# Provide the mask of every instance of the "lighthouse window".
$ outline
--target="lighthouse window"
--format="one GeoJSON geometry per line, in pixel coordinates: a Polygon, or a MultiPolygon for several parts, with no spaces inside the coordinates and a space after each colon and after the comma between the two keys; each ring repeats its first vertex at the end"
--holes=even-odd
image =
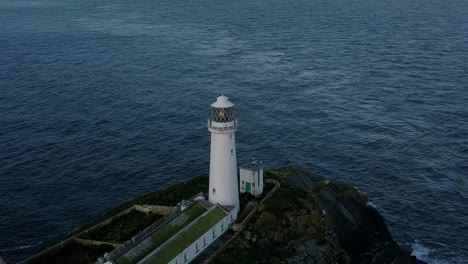
{"type": "Polygon", "coordinates": [[[231,154],[233,154],[233,149],[231,149],[231,154]]]}
{"type": "Polygon", "coordinates": [[[213,195],[216,191],[216,190],[214,187],[212,191],[213,193],[213,195]]]}
{"type": "Polygon", "coordinates": [[[230,139],[232,139],[232,134],[230,134],[230,139]]]}
{"type": "Polygon", "coordinates": [[[234,113],[233,108],[212,108],[212,121],[217,122],[221,122],[219,123],[225,122],[229,122],[234,120],[234,113]]]}

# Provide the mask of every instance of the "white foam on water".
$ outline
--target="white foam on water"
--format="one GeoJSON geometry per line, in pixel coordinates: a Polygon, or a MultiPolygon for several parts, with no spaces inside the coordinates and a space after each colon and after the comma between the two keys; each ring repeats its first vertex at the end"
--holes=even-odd
{"type": "Polygon", "coordinates": [[[433,250],[424,245],[419,241],[414,241],[416,242],[410,243],[410,244],[413,249],[412,256],[416,257],[420,260],[425,261],[430,264],[459,264],[468,263],[467,260],[460,257],[448,259],[443,259],[438,257],[432,256],[432,254],[433,250]]]}
{"type": "Polygon", "coordinates": [[[424,246],[418,242],[417,241],[411,244],[411,245],[413,249],[412,255],[418,258],[419,259],[427,258],[429,254],[431,251],[430,249],[424,246]]]}

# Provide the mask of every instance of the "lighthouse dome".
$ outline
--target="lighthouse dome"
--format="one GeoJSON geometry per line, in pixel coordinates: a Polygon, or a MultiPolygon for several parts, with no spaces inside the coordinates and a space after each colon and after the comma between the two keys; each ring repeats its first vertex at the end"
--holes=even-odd
{"type": "Polygon", "coordinates": [[[234,106],[234,104],[233,103],[229,101],[228,97],[222,95],[218,97],[217,98],[216,102],[212,103],[211,106],[215,108],[229,108],[234,106]]]}

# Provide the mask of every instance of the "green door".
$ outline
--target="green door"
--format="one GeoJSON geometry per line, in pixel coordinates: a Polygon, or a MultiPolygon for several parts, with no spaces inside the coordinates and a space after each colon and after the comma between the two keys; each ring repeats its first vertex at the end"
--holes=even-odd
{"type": "Polygon", "coordinates": [[[249,192],[250,194],[251,190],[251,183],[250,182],[246,182],[246,192],[249,192]]]}

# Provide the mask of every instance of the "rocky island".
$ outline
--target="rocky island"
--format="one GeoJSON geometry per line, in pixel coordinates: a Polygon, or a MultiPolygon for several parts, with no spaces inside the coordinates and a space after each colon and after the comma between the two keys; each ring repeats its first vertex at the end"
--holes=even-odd
{"type": "MultiPolygon", "coordinates": [[[[231,239],[221,239],[204,252],[200,258],[195,259],[192,263],[325,263],[355,263],[374,264],[381,263],[408,264],[425,263],[411,256],[411,248],[399,246],[393,239],[386,226],[383,218],[377,210],[368,200],[367,196],[351,186],[321,178],[312,177],[305,171],[294,167],[265,170],[265,181],[272,180],[279,182],[281,186],[267,199],[258,205],[258,209],[244,225],[242,230],[229,230],[226,236],[231,239]]],[[[91,223],[76,230],[60,243],[30,258],[22,263],[96,263],[99,257],[119,246],[120,239],[134,236],[148,227],[149,223],[158,220],[157,214],[137,215],[134,210],[108,225],[101,224],[137,205],[154,204],[172,206],[183,200],[187,199],[208,188],[208,176],[196,178],[147,195],[130,200],[116,207],[91,223]],[[108,241],[101,243],[86,243],[92,239],[108,241]]],[[[237,222],[241,222],[249,212],[249,203],[257,203],[245,195],[240,197],[245,209],[241,211],[237,222]]]]}

